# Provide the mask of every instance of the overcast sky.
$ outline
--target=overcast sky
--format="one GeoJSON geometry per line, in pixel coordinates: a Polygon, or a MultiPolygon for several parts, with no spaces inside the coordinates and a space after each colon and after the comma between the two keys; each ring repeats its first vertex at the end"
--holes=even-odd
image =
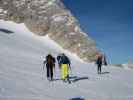
{"type": "Polygon", "coordinates": [[[83,30],[87,33],[94,39],[96,40],[97,44],[98,47],[106,54],[109,59],[110,63],[125,63],[132,59],[133,59],[133,0],[64,0],[65,5],[67,6],[79,21],[83,30]]]}

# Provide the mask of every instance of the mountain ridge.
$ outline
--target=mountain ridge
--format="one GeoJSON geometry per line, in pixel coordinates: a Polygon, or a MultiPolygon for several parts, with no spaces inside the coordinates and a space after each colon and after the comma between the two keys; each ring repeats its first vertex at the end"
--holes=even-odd
{"type": "Polygon", "coordinates": [[[42,36],[48,35],[49,37],[62,46],[62,48],[66,49],[78,55],[83,60],[88,62],[93,61],[95,60],[95,56],[100,52],[96,47],[95,41],[90,38],[87,34],[83,32],[78,21],[77,20],[72,14],[65,6],[61,0],[12,0],[14,1],[8,0],[1,0],[0,3],[0,18],[5,20],[9,20],[13,21],[17,23],[24,23],[30,31],[31,31],[35,34],[42,36]]]}

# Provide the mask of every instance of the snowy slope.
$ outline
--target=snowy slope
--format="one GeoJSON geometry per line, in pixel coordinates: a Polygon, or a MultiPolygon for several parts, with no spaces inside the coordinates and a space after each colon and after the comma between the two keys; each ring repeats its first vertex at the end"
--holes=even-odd
{"type": "Polygon", "coordinates": [[[116,68],[112,66],[103,67],[103,74],[97,75],[96,71],[96,67],[94,64],[90,64],[84,63],[78,58],[74,55],[66,51],[62,51],[64,50],[47,37],[39,37],[32,34],[25,28],[23,24],[16,24],[9,22],[0,21],[0,27],[15,32],[11,34],[0,32],[0,100],[72,100],[127,100],[133,100],[133,80],[132,78],[133,74],[133,70],[127,70],[119,68],[116,68]],[[64,83],[60,80],[60,72],[56,64],[56,69],[54,77],[56,80],[52,82],[48,82],[45,77],[45,71],[42,70],[42,62],[44,58],[47,53],[51,53],[55,56],[61,52],[66,52],[72,61],[72,71],[71,76],[72,84],[64,83]]]}

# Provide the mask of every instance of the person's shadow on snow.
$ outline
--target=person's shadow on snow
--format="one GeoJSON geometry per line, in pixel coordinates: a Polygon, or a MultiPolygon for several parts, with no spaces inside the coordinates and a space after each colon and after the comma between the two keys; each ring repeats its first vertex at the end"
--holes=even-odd
{"type": "Polygon", "coordinates": [[[14,32],[7,29],[1,28],[0,27],[0,32],[2,32],[6,34],[10,34],[14,33],[14,32]]]}
{"type": "MultiPolygon", "coordinates": [[[[89,80],[89,77],[85,76],[83,77],[73,76],[69,76],[69,80],[72,82],[76,82],[82,80],[89,80]]],[[[53,81],[58,81],[62,79],[60,79],[56,78],[58,79],[53,79],[53,81]]]]}
{"type": "Polygon", "coordinates": [[[102,72],[99,74],[109,74],[111,72],[102,72]]]}
{"type": "Polygon", "coordinates": [[[72,98],[68,100],[86,100],[84,98],[76,97],[78,98],[72,98]]]}
{"type": "Polygon", "coordinates": [[[82,80],[89,80],[89,77],[86,76],[82,77],[75,76],[71,76],[69,77],[70,81],[75,82],[82,80]]]}

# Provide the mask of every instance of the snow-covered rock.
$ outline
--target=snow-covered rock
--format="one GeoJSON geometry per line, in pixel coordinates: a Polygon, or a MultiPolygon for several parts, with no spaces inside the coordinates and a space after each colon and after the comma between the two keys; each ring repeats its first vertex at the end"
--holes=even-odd
{"type": "Polygon", "coordinates": [[[113,66],[119,67],[124,69],[133,70],[133,63],[132,62],[128,62],[130,63],[120,64],[115,65],[113,66]]]}
{"type": "Polygon", "coordinates": [[[133,62],[130,61],[129,63],[125,64],[123,64],[124,68],[133,69],[133,62]]]}
{"type": "Polygon", "coordinates": [[[1,11],[0,14],[0,18],[13,21],[17,23],[24,23],[28,28],[28,29],[34,33],[42,36],[43,35],[49,35],[49,37],[55,41],[63,47],[63,48],[68,50],[78,55],[78,56],[86,61],[92,61],[95,59],[95,55],[99,52],[96,47],[95,45],[95,41],[90,38],[87,34],[82,31],[78,22],[74,16],[73,16],[69,10],[67,10],[61,0],[0,0],[0,7],[1,11]],[[80,44],[80,46],[77,45],[80,44]],[[73,33],[75,34],[70,34],[73,33]]]}

